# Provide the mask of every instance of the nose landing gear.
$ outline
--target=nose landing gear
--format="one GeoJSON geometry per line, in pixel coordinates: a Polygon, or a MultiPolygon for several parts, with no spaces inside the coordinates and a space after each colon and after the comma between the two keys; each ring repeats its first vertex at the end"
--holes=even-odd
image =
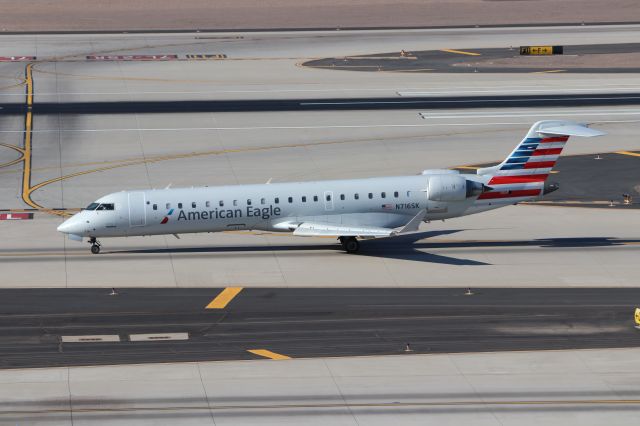
{"type": "Polygon", "coordinates": [[[354,237],[339,237],[339,240],[342,245],[343,249],[348,253],[352,254],[358,252],[360,247],[359,248],[359,243],[357,239],[354,237]]]}
{"type": "Polygon", "coordinates": [[[101,245],[94,236],[89,239],[89,243],[91,244],[91,252],[94,254],[99,254],[101,245]]]}

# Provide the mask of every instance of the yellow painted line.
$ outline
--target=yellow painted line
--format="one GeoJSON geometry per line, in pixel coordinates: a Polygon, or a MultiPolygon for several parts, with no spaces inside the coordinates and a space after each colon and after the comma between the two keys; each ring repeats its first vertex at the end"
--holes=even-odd
{"type": "Polygon", "coordinates": [[[280,360],[291,359],[291,358],[285,355],[280,354],[264,349],[251,349],[246,351],[256,355],[276,360],[280,360]]]}
{"type": "Polygon", "coordinates": [[[243,287],[227,287],[216,296],[204,309],[223,309],[242,291],[243,287]]]}
{"type": "Polygon", "coordinates": [[[462,51],[458,50],[450,49],[441,49],[442,52],[445,52],[459,54],[473,56],[480,56],[481,54],[473,52],[462,51]]]}
{"type": "Polygon", "coordinates": [[[640,153],[638,153],[627,151],[619,151],[614,153],[618,154],[631,156],[640,157],[640,153]]]}
{"type": "Polygon", "coordinates": [[[567,70],[562,69],[559,69],[555,70],[551,70],[539,71],[531,72],[536,74],[543,73],[557,73],[566,72],[567,70]]]}

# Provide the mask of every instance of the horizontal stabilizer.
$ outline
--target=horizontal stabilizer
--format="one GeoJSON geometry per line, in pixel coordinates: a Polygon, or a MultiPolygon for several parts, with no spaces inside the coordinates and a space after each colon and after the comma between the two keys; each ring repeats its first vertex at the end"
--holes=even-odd
{"type": "Polygon", "coordinates": [[[542,134],[567,136],[590,137],[601,136],[606,133],[596,129],[594,129],[575,123],[567,123],[567,124],[558,126],[546,127],[540,127],[537,131],[542,134]]]}

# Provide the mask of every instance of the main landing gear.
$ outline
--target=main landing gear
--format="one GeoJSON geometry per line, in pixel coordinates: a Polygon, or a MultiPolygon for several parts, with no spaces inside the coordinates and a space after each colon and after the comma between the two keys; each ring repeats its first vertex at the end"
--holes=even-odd
{"type": "Polygon", "coordinates": [[[348,253],[357,253],[359,250],[360,246],[358,240],[354,237],[339,237],[339,240],[344,250],[348,253]]]}
{"type": "Polygon", "coordinates": [[[99,254],[101,245],[94,236],[89,239],[89,243],[91,244],[91,252],[94,254],[99,254]]]}

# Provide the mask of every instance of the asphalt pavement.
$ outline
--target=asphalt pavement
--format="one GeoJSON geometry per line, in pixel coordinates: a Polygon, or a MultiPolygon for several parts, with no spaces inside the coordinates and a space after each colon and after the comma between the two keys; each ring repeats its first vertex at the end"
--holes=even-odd
{"type": "MultiPolygon", "coordinates": [[[[205,309],[224,289],[116,289],[117,296],[109,289],[9,289],[0,291],[0,367],[7,368],[187,361],[255,359],[267,355],[293,358],[414,353],[431,353],[586,348],[640,347],[640,332],[633,327],[633,310],[640,302],[640,289],[628,288],[505,289],[501,288],[472,289],[469,295],[466,288],[362,289],[339,288],[333,289],[243,289],[219,309],[205,309]]],[[[517,277],[513,277],[513,286],[517,286],[517,277]]]]}

